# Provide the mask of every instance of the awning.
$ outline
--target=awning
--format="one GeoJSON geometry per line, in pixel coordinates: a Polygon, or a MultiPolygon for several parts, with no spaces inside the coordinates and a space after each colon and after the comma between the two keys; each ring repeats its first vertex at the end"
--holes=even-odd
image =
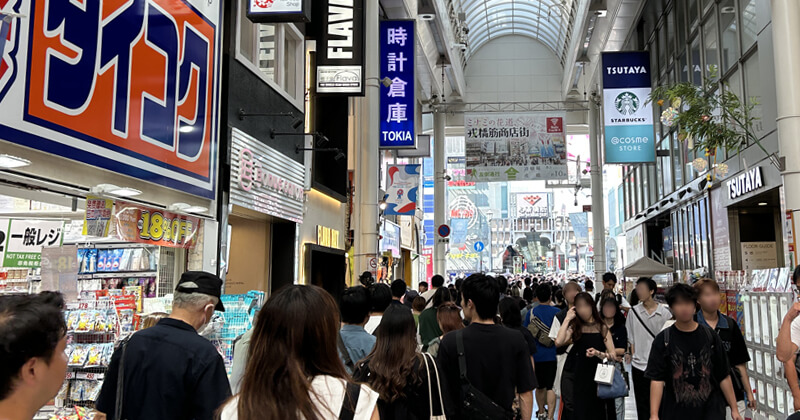
{"type": "Polygon", "coordinates": [[[650,258],[645,256],[632,263],[623,269],[623,275],[626,277],[634,277],[651,276],[661,274],[673,273],[673,269],[650,258]]]}

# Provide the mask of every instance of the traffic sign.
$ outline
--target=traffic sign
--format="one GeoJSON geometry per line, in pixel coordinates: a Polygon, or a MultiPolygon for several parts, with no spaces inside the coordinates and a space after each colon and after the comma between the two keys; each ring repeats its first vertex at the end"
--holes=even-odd
{"type": "Polygon", "coordinates": [[[369,263],[370,269],[376,269],[378,264],[378,259],[375,257],[373,257],[369,259],[369,263]]]}
{"type": "Polygon", "coordinates": [[[447,224],[443,224],[439,226],[437,231],[440,237],[445,238],[449,236],[451,232],[450,228],[447,224]]]}
{"type": "Polygon", "coordinates": [[[474,250],[477,252],[482,252],[485,248],[485,246],[483,242],[482,242],[479,241],[474,244],[474,250]]]}

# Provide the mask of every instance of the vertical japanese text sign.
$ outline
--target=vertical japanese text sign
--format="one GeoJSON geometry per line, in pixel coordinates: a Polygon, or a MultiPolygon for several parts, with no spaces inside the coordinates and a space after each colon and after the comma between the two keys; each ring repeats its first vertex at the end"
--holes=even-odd
{"type": "Polygon", "coordinates": [[[381,83],[380,118],[380,148],[415,148],[415,86],[414,72],[415,42],[415,23],[411,20],[400,20],[398,21],[380,21],[380,78],[389,78],[392,82],[390,86],[381,83]]]}
{"type": "Polygon", "coordinates": [[[649,52],[627,52],[603,53],[602,57],[605,140],[605,163],[655,163],[655,146],[652,105],[647,101],[651,91],[651,81],[649,52]]]}
{"type": "Polygon", "coordinates": [[[0,10],[22,14],[24,18],[4,19],[0,32],[0,139],[208,199],[216,198],[220,59],[222,1],[203,0],[55,1],[0,0],[0,10]]]}

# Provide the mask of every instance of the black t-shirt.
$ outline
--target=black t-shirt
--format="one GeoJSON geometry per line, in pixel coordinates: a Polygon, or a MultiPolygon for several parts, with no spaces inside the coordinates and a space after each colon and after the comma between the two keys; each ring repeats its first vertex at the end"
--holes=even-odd
{"type": "Polygon", "coordinates": [[[732,381],[737,401],[744,400],[745,393],[741,377],[735,369],[735,366],[748,363],[750,359],[746,344],[738,324],[730,317],[720,314],[715,330],[721,339],[723,347],[727,355],[732,375],[737,375],[736,380],[732,376],[732,381]]]}
{"type": "Polygon", "coordinates": [[[729,368],[726,354],[720,337],[708,327],[700,324],[693,332],[683,332],[673,325],[657,335],[653,343],[645,376],[651,380],[666,382],[660,410],[660,418],[667,420],[671,419],[690,420],[721,419],[725,418],[725,402],[719,383],[729,375],[729,368]],[[665,337],[668,333],[669,346],[665,345],[665,337]]]}
{"type": "Polygon", "coordinates": [[[626,349],[628,344],[628,337],[627,330],[625,325],[624,318],[620,319],[621,320],[616,320],[613,326],[608,330],[611,334],[615,350],[616,349],[626,349]]]}
{"type": "MultiPolygon", "coordinates": [[[[511,412],[513,401],[517,392],[523,393],[534,390],[536,384],[530,357],[530,351],[523,336],[517,331],[498,325],[472,324],[462,330],[467,372],[467,376],[471,384],[500,406],[511,412]]],[[[442,375],[442,386],[448,418],[460,418],[460,410],[462,405],[461,388],[456,337],[456,332],[445,334],[439,349],[437,359],[442,375]]]]}

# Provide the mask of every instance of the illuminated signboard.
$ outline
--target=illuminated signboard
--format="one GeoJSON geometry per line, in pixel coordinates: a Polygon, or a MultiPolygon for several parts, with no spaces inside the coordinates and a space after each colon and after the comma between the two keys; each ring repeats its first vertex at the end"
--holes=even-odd
{"type": "Polygon", "coordinates": [[[380,21],[380,71],[381,79],[389,79],[392,84],[382,83],[380,87],[380,148],[416,148],[415,123],[415,92],[416,86],[414,77],[415,65],[415,25],[413,20],[402,20],[398,21],[380,21]]]}

